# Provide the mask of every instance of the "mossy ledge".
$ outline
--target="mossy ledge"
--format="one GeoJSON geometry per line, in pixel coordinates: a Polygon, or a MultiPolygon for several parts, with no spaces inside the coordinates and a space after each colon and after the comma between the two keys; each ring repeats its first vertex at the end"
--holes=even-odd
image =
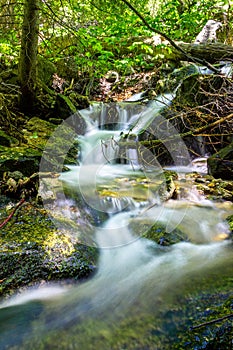
{"type": "MultiPolygon", "coordinates": [[[[74,282],[79,279],[86,278],[95,271],[98,255],[98,251],[95,247],[82,244],[78,232],[74,235],[67,225],[65,230],[58,230],[46,211],[41,207],[34,203],[25,202],[18,210],[11,220],[2,228],[0,239],[1,244],[0,253],[0,296],[10,295],[20,288],[31,285],[37,282],[70,279],[74,282]]],[[[0,218],[6,217],[13,209],[8,206],[0,209],[0,218]]]]}

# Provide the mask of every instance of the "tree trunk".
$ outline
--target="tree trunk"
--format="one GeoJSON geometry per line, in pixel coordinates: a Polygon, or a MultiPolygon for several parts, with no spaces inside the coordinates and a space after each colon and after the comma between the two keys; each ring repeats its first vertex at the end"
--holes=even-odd
{"type": "Polygon", "coordinates": [[[24,17],[22,30],[21,45],[20,57],[19,64],[19,76],[20,88],[21,92],[19,101],[21,110],[26,113],[30,114],[33,110],[35,102],[36,92],[35,92],[37,72],[37,51],[38,45],[39,23],[39,10],[40,0],[25,0],[24,11],[24,17]]]}
{"type": "MultiPolygon", "coordinates": [[[[195,57],[206,61],[213,64],[222,60],[223,61],[228,61],[226,60],[232,61],[233,59],[233,47],[229,45],[224,45],[226,44],[216,42],[216,43],[191,44],[183,43],[178,45],[186,52],[186,53],[193,57],[195,57]]],[[[181,52],[177,52],[172,48],[173,54],[174,52],[175,57],[182,59],[187,60],[182,54],[181,52]]]]}

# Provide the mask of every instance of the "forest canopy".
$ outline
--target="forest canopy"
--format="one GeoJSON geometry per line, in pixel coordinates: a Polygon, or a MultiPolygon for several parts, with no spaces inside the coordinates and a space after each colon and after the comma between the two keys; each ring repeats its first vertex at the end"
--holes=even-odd
{"type": "MultiPolygon", "coordinates": [[[[39,13],[39,25],[38,54],[54,62],[62,71],[63,75],[77,75],[84,74],[92,78],[102,75],[110,70],[115,70],[122,74],[130,73],[132,69],[151,69],[161,57],[151,56],[151,45],[143,40],[143,37],[151,37],[153,34],[123,0],[112,1],[92,0],[76,1],[37,1],[39,13]]],[[[222,43],[231,44],[232,36],[232,13],[231,1],[209,0],[194,1],[168,0],[164,1],[154,0],[141,1],[134,0],[129,3],[142,15],[152,28],[166,34],[174,41],[192,42],[208,19],[213,19],[224,23],[220,33],[222,43]]],[[[9,63],[13,60],[16,64],[19,57],[24,10],[31,0],[24,1],[24,3],[12,0],[6,2],[1,0],[0,5],[1,10],[0,21],[0,29],[2,33],[0,40],[0,62],[9,63]]],[[[164,45],[163,41],[157,45],[164,45]]]]}

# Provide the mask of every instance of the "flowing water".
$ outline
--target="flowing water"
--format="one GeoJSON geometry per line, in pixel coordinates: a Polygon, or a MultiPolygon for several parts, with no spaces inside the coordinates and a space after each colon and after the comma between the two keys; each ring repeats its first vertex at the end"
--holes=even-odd
{"type": "Polygon", "coordinates": [[[107,111],[99,110],[97,105],[81,113],[87,124],[85,135],[79,137],[81,153],[79,157],[80,165],[70,167],[70,171],[62,174],[60,178],[66,188],[72,189],[72,198],[81,197],[85,207],[105,214],[106,219],[93,225],[94,234],[93,243],[99,247],[100,253],[97,273],[88,280],[71,287],[62,287],[56,284],[30,289],[2,303],[0,313],[0,349],[102,349],[171,349],[178,328],[192,325],[183,310],[186,306],[187,298],[210,289],[213,294],[223,281],[231,278],[231,241],[220,239],[229,235],[229,229],[224,218],[233,211],[204,199],[189,182],[184,182],[185,173],[197,170],[197,166],[190,160],[182,140],[177,141],[178,152],[171,151],[174,162],[172,168],[179,172],[180,186],[184,187],[183,195],[177,200],[164,200],[166,178],[164,168],[155,160],[149,163],[140,157],[136,147],[126,148],[121,154],[120,140],[122,133],[127,134],[132,130],[137,143],[137,135],[156,118],[161,118],[159,111],[173,99],[170,95],[160,99],[156,106],[151,104],[140,111],[141,106],[129,104],[128,112],[121,106],[116,107],[114,118],[106,119],[107,111]],[[185,234],[187,240],[170,246],[162,246],[143,237],[144,233],[156,223],[161,223],[169,233],[178,228],[185,234]],[[164,339],[168,341],[167,348],[164,339]]]}

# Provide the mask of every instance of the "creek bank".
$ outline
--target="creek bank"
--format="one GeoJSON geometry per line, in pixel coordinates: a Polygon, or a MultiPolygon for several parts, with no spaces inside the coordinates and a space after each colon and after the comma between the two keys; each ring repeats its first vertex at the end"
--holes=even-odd
{"type": "MultiPolygon", "coordinates": [[[[0,210],[1,224],[9,217],[20,199],[24,198],[25,202],[18,208],[14,215],[1,229],[0,239],[1,243],[0,256],[0,295],[5,295],[13,293],[18,289],[36,282],[71,279],[75,282],[78,278],[85,278],[94,272],[98,256],[97,249],[92,246],[84,245],[80,239],[79,230],[85,227],[89,233],[89,222],[93,219],[85,212],[79,213],[82,218],[82,224],[76,226],[75,234],[70,228],[71,223],[67,220],[63,226],[63,230],[59,230],[51,219],[50,213],[42,207],[38,194],[40,161],[47,143],[57,126],[53,123],[33,116],[26,122],[21,130],[21,141],[9,136],[1,130],[0,163],[0,193],[1,197],[0,210]]],[[[60,172],[60,164],[77,164],[77,142],[73,140],[69,151],[64,154],[64,138],[70,138],[70,126],[64,124],[62,137],[56,139],[56,156],[48,158],[48,167],[51,173],[42,176],[50,176],[53,181],[57,181],[57,168],[60,172]]],[[[64,220],[60,212],[59,214],[60,220],[64,220]]],[[[62,170],[67,170],[64,165],[62,170]]]]}
{"type": "MultiPolygon", "coordinates": [[[[39,174],[41,159],[44,153],[44,148],[57,126],[52,123],[33,116],[28,122],[27,122],[22,130],[23,142],[14,143],[14,138],[11,144],[5,145],[0,145],[0,194],[16,199],[24,196],[28,198],[37,198],[39,183],[39,174]]],[[[56,145],[52,147],[51,154],[46,159],[46,166],[52,177],[55,177],[56,172],[64,171],[69,169],[64,164],[77,164],[78,144],[78,140],[73,140],[68,151],[66,151],[66,145],[64,141],[65,138],[70,140],[72,128],[68,125],[64,125],[62,129],[62,134],[60,137],[56,137],[56,145]]],[[[50,145],[53,143],[50,140],[50,145]]]]}

